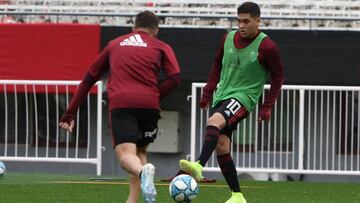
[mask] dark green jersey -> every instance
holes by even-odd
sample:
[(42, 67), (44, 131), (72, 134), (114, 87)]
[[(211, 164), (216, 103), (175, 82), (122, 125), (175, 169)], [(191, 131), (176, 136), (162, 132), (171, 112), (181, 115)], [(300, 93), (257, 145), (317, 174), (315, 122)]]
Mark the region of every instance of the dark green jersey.
[(261, 32), (247, 47), (240, 49), (236, 48), (233, 41), (236, 31), (230, 31), (227, 36), (224, 45), (224, 51), (222, 61), (222, 68), (219, 83), (213, 98), (213, 107), (219, 102), (230, 98), (234, 98), (240, 101), (245, 106), (248, 111), (252, 111), (257, 103), (260, 96), (262, 94), (263, 88), (267, 78), (267, 70), (258, 62), (258, 50), (262, 41), (267, 35)]

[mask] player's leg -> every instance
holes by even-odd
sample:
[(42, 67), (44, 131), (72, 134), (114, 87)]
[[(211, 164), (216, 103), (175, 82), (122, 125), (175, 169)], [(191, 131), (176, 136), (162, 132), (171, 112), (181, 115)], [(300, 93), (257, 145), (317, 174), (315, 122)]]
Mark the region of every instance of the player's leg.
[(232, 192), (241, 192), (240, 189), (239, 183), (235, 166), (232, 157), (230, 153), (230, 144), (231, 142), (229, 137), (223, 134), (219, 136), (219, 140), (218, 144), (216, 148), (217, 158), (218, 163), (224, 177)]
[(123, 143), (125, 144), (120, 144), (115, 148), (117, 156), (119, 160), (120, 164), (124, 170), (128, 172), (130, 176), (130, 193), (128, 199), (132, 199), (137, 198), (136, 191), (138, 187), (136, 176), (140, 177), (141, 181), (141, 187), (144, 198), (145, 203), (151, 203), (155, 202), (156, 193), (154, 185), (154, 181), (153, 179), (155, 171), (155, 167), (150, 163), (143, 165), (142, 164), (139, 158), (136, 154), (136, 145), (132, 143)]
[(124, 170), (130, 174), (135, 175), (139, 175), (141, 170), (142, 166), (141, 162), (137, 155), (137, 150), (136, 141), (140, 138), (138, 131), (139, 131), (138, 120), (133, 110), (131, 109), (115, 109), (110, 112), (110, 125), (111, 131), (113, 138), (115, 152), (118, 160), (121, 166)]
[[(126, 203), (136, 203), (138, 202), (138, 198), (141, 191), (140, 178), (138, 175), (131, 175), (130, 173), (130, 187), (128, 199)], [(138, 148), (137, 151), (137, 156), (138, 156), (140, 160), (142, 165), (145, 165), (147, 162), (146, 151), (146, 147), (142, 147), (144, 148)]]
[(236, 170), (235, 165), (231, 156), (230, 151), (230, 146), (231, 142), (230, 138), (226, 135), (223, 134), (219, 136), (219, 141), (216, 150), (218, 163), (224, 177), (232, 193), (232, 194), (231, 198), (225, 203), (245, 203), (246, 201), (241, 192), (239, 183)]
[(224, 177), (231, 191), (231, 197), (224, 203), (246, 203), (246, 201), (242, 193), (241, 192), (239, 183), (235, 166), (229, 150), (231, 142), (229, 138), (225, 135), (221, 135), (219, 139), (219, 143), (216, 149), (218, 163)]
[(145, 202), (146, 203), (153, 203), (155, 200), (156, 192), (154, 188), (153, 178), (155, 170), (155, 167), (151, 164), (147, 164), (143, 165), (139, 157), (137, 156), (136, 145), (132, 143), (124, 143), (120, 144), (115, 148), (117, 156), (119, 160), (120, 164), (124, 170), (128, 172), (130, 176), (130, 191), (128, 199), (129, 202), (132, 202), (133, 200), (138, 198), (138, 190), (140, 183), (137, 182), (141, 180), (143, 186), (144, 184), (146, 188), (142, 190)]
[(202, 178), (202, 168), (207, 162), (211, 156), (217, 145), (218, 139), (220, 133), (220, 129), (224, 127), (226, 122), (223, 116), (219, 113), (214, 113), (208, 120), (206, 131), (205, 140), (202, 147), (201, 153), (196, 162), (192, 162), (185, 160), (180, 160), (179, 164), (181, 169), (192, 175), (199, 182)]
[[(128, 199), (129, 203), (138, 198), (138, 191), (140, 188), (140, 181), (141, 179), (142, 190), (145, 202), (146, 203), (151, 203), (155, 202), (156, 192), (154, 186), (154, 181), (153, 179), (155, 171), (155, 167), (149, 163), (144, 165), (141, 163), (147, 160), (142, 157), (141, 159), (136, 153), (136, 145), (131, 143), (125, 143), (126, 144), (121, 144), (116, 147), (116, 152), (119, 159), (121, 165), (123, 169), (129, 173), (130, 177), (130, 190)], [(124, 146), (129, 147), (130, 144), (135, 145), (135, 150), (131, 150), (128, 148), (124, 148)], [(129, 153), (130, 151), (133, 152), (135, 151), (135, 153)], [(138, 201), (133, 201), (136, 202)]]
[(241, 106), (238, 108), (232, 108), (232, 116), (227, 119), (227, 126), (222, 131), (223, 135), (222, 133), (219, 137), (218, 146), (217, 144), (216, 150), (218, 163), (224, 177), (229, 187), (232, 192), (232, 197), (225, 203), (242, 203), (246, 202), (246, 201), (242, 194), (240, 189), (240, 185), (238, 180), (236, 168), (230, 152), (231, 140), (232, 133), (234, 129), (236, 129), (238, 122), (248, 116), (248, 112), (245, 107)]
[[(157, 124), (160, 117), (159, 110), (155, 109), (139, 109), (138, 112), (139, 124), (139, 128), (143, 139), (138, 140), (136, 144), (137, 144), (138, 149), (144, 149), (140, 150), (138, 156), (141, 157), (146, 158), (146, 150), (147, 146), (155, 140), (157, 136), (158, 129)], [(144, 197), (145, 203), (150, 203), (155, 202), (156, 196), (157, 195), (154, 181), (155, 171), (155, 167), (150, 163), (143, 165), (143, 170), (141, 174), (141, 189)]]
[(190, 162), (186, 160), (180, 160), (179, 164), (181, 169), (187, 172), (193, 176), (197, 181), (200, 181), (202, 177), (202, 168), (207, 162), (211, 156), (217, 145), (221, 129), (225, 127), (227, 123), (225, 115), (227, 116), (225, 111), (229, 111), (228, 108), (230, 100), (225, 100), (210, 111), (214, 112), (207, 121), (207, 125), (205, 133), (205, 137), (202, 148), (201, 152), (196, 162)]
[[(140, 121), (136, 109), (116, 109), (111, 111), (110, 118), (110, 127), (112, 131), (113, 138), (115, 149), (116, 154), (122, 168), (130, 174), (128, 175), (139, 176), (143, 179), (149, 179), (147, 174), (151, 173), (156, 168), (151, 164), (147, 164), (143, 166), (140, 159), (137, 155), (137, 141), (143, 137), (139, 133), (139, 125)], [(145, 200), (145, 203), (151, 203), (155, 201), (151, 198), (147, 198), (150, 200)], [(129, 181), (132, 181), (134, 177), (130, 177), (133, 178)]]
[(201, 152), (198, 158), (199, 163), (203, 166), (205, 165), (211, 156), (216, 147), (218, 143), (220, 132), (220, 130), (224, 128), (226, 124), (226, 121), (224, 117), (221, 113), (216, 112), (208, 119), (207, 124), (206, 131), (205, 140), (203, 144)]
[(132, 175), (139, 176), (140, 172), (141, 172), (142, 166), (141, 162), (138, 156), (137, 157), (137, 152), (136, 145), (133, 143), (122, 143), (124, 144), (120, 144), (115, 147), (115, 151), (119, 162), (122, 168), (127, 172)]
[(139, 176), (137, 176), (130, 174), (129, 177), (130, 186), (129, 187), (129, 193), (128, 198), (126, 202), (127, 203), (136, 203), (138, 202), (138, 198), (141, 190), (140, 189), (140, 180)]

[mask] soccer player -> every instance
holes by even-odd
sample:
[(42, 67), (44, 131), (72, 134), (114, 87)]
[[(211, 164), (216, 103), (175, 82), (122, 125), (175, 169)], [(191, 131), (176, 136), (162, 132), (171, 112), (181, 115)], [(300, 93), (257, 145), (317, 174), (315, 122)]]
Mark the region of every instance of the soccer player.
[(250, 2), (246, 2), (238, 7), (237, 11), (238, 29), (227, 33), (222, 40), (221, 44), (217, 51), (213, 66), (209, 76), (200, 101), (200, 107), (204, 109), (208, 107), (212, 97), (211, 114), (207, 121), (205, 140), (200, 154), (196, 162), (190, 162), (186, 160), (180, 160), (179, 164), (181, 169), (189, 173), (197, 180), (202, 179), (202, 169), (209, 159), (214, 150), (216, 151), (218, 163), (232, 193), (231, 198), (225, 203), (244, 203), (246, 201), (241, 192), (236, 170), (233, 160), (230, 153), (231, 136), (232, 132), (236, 127), (238, 122), (245, 118), (255, 107), (262, 93), (264, 84), (269, 72), (271, 77), (271, 87), (258, 113), (258, 121), (269, 120), (271, 113), (271, 109), (279, 93), (284, 79), (283, 68), (279, 55), (279, 51), (277, 45), (264, 33), (259, 30), (260, 18), (260, 8), (256, 3)]
[[(109, 113), (110, 129), (112, 134), (114, 147), (118, 160), (123, 169), (128, 172), (130, 179), (130, 190), (127, 203), (137, 203), (139, 194), (141, 188), (145, 203), (150, 203), (155, 202), (156, 194), (154, 183), (155, 168), (151, 163), (147, 163), (146, 150), (148, 145), (153, 142), (157, 135), (157, 125), (159, 117), (160, 104), (160, 100), (170, 93), (180, 82), (180, 69), (175, 55), (171, 47), (167, 44), (157, 39), (159, 19), (153, 12), (145, 11), (137, 15), (135, 21), (135, 25), (132, 32), (128, 34), (120, 36), (112, 41), (102, 50), (94, 64), (90, 68), (79, 86), (71, 101), (67, 110), (62, 117), (59, 124), (63, 128), (71, 132), (74, 126), (74, 118), (78, 108), (95, 82), (98, 81), (105, 72), (109, 72), (109, 77), (107, 86), (107, 90), (109, 101)], [(167, 78), (158, 86), (158, 73), (162, 69)]]

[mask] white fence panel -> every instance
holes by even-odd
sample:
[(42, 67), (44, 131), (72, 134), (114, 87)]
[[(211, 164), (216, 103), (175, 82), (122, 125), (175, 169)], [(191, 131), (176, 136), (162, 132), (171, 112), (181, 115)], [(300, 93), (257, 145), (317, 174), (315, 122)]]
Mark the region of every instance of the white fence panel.
[(0, 160), (5, 161), (61, 162), (76, 163), (86, 163), (96, 165), (96, 175), (101, 175), (102, 116), (102, 82), (97, 82), (91, 94), (88, 95), (79, 111), (77, 112), (76, 121), (77, 124), (73, 133), (68, 133), (58, 127), (60, 117), (65, 111), (70, 101), (72, 95), (80, 82), (78, 81), (45, 81), (23, 80), (0, 80)]
[[(271, 122), (258, 124), (257, 119), (258, 107), (244, 120), (239, 123), (238, 128), (232, 135), (232, 148), (231, 152), (238, 172), (296, 173), (307, 174), (337, 174), (360, 175), (360, 116), (359, 111), (360, 87), (338, 86), (300, 86), (284, 85), (272, 112)], [(199, 109), (198, 104), (204, 83), (192, 83), (191, 136), (190, 159), (195, 160), (199, 154), (203, 143), (204, 131), (209, 112)], [(203, 171), (220, 171), (214, 153), (205, 167)], [(270, 87), (266, 85), (264, 94)]]

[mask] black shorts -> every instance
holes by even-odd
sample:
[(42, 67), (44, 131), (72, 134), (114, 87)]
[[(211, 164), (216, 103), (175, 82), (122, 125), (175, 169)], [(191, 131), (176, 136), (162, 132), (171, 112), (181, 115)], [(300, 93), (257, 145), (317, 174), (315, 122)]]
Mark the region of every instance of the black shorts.
[(144, 147), (153, 142), (157, 136), (158, 128), (158, 120), (160, 116), (159, 110), (155, 109), (149, 109), (127, 108), (118, 108), (120, 109), (115, 109), (110, 112), (110, 129), (112, 134), (113, 140), (113, 147), (115, 148), (118, 144), (127, 143), (135, 143), (137, 147)]
[(231, 99), (220, 101), (216, 106), (211, 108), (210, 111), (210, 115), (212, 115), (217, 112), (222, 114), (224, 117), (226, 121), (226, 126), (222, 129), (220, 131), (221, 134), (224, 134), (231, 138), (232, 132), (236, 129), (238, 122), (247, 117), (249, 114), (248, 110), (237, 100), (232, 98)]

